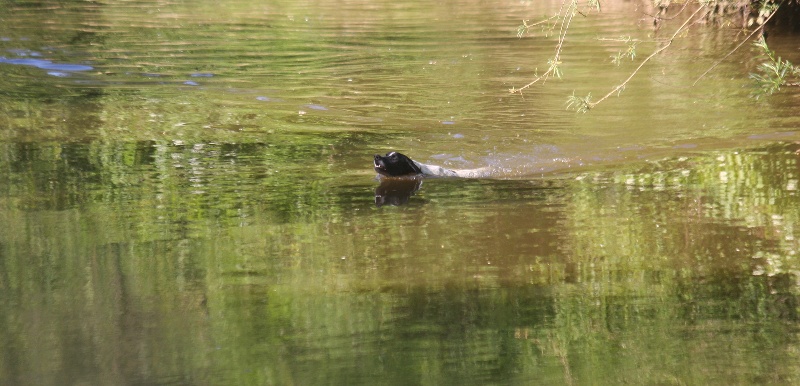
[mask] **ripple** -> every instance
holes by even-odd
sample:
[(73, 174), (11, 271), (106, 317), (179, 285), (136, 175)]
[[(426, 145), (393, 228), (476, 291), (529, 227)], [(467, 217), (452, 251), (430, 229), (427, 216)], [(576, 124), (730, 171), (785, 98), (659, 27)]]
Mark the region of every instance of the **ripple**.
[(320, 105), (314, 104), (307, 104), (303, 106), (306, 107), (310, 109), (322, 111), (327, 111), (328, 109), (329, 108)]
[(11, 59), (4, 57), (0, 57), (0, 63), (31, 66), (46, 70), (63, 71), (75, 72), (93, 70), (92, 66), (78, 64), (62, 63), (55, 63), (51, 61), (42, 59), (33, 59), (27, 58)]

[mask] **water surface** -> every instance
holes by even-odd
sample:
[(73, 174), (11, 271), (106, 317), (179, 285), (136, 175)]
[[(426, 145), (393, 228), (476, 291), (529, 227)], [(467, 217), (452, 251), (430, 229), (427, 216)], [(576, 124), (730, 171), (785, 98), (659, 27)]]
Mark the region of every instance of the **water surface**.
[[(793, 384), (798, 382), (798, 249), (800, 169), (795, 89), (755, 101), (747, 75), (756, 62), (748, 49), (736, 53), (694, 88), (691, 83), (728, 49), (736, 31), (699, 26), (644, 70), (624, 92), (585, 115), (565, 110), (566, 95), (604, 94), (634, 69), (636, 62), (614, 67), (609, 58), (622, 45), (593, 37), (629, 35), (643, 39), (655, 34), (632, 4), (608, 4), (601, 13), (575, 19), (564, 55), (565, 78), (512, 96), (506, 90), (526, 84), (552, 53), (555, 37), (537, 33), (519, 40), (515, 34), (522, 20), (550, 16), (558, 5), (535, 2), (240, 2), (5, 2), (0, 35), (0, 215), (0, 384), (625, 384)], [(400, 150), (420, 161), (455, 167), (493, 166), (502, 172), (486, 180), (427, 179), (406, 195), (378, 207), (374, 199), (381, 186), (370, 166), (372, 154)], [(775, 34), (773, 48), (791, 47), (792, 36)]]

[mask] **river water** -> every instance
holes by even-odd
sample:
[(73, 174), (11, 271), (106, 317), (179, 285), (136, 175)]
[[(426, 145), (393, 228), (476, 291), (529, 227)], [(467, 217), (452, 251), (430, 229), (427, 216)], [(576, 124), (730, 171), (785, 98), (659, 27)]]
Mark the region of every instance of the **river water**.
[[(647, 65), (624, 90), (585, 115), (565, 109), (569, 94), (601, 96), (618, 84), (677, 27), (678, 21), (656, 30), (636, 2), (607, 2), (600, 13), (586, 9), (571, 22), (562, 57), (564, 75), (514, 95), (507, 93), (545, 70), (558, 36), (536, 29), (518, 39), (517, 26), (553, 15), (561, 2), (517, 1), (142, 1), (90, 2), (0, 2), (0, 354), (0, 384), (29, 385), (98, 384), (264, 385), (377, 384), (797, 384), (800, 380), (800, 263), (797, 256), (800, 236), (800, 137), (796, 87), (755, 100), (749, 75), (758, 63), (758, 53), (747, 43), (693, 86), (694, 81), (743, 37), (737, 28), (695, 25)], [(430, 179), (401, 183), (380, 183), (372, 169), (372, 155), (397, 150), (423, 162), (455, 168), (490, 166), (497, 172), (487, 179)], [(770, 34), (770, 47), (798, 63), (796, 35)], [(614, 66), (609, 57), (626, 48), (626, 37), (640, 40), (635, 58)]]

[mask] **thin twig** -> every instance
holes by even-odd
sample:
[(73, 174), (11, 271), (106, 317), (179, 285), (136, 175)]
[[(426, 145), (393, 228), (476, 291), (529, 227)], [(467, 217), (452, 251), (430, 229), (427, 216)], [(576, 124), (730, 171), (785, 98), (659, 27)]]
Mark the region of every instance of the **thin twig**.
[(749, 40), (758, 32), (763, 30), (766, 24), (775, 14), (780, 4), (779, 4), (771, 14), (764, 21), (759, 28), (754, 29), (751, 33), (734, 48), (724, 56), (716, 62), (703, 73), (693, 82), (692, 86), (694, 86), (717, 66), (720, 64), (730, 56)]
[(663, 46), (659, 48), (642, 61), (636, 69), (631, 73), (629, 77), (620, 84), (616, 86), (607, 94), (594, 102), (587, 102), (587, 107), (591, 109), (606, 99), (623, 89), (645, 64), (654, 57), (669, 47), (677, 36), (685, 29), (700, 11), (706, 10), (707, 6), (702, 4), (697, 10), (693, 12), (677, 30), (666, 42)]
[(600, 37), (596, 38), (597, 41), (601, 41), (622, 42), (633, 42), (640, 43), (644, 41), (637, 39), (633, 39), (629, 37), (613, 38), (605, 38)]
[[(551, 76), (560, 61), (560, 56), (569, 26), (574, 15), (575, 8), (577, 8), (577, 4), (573, 0), (568, 8), (566, 18), (561, 23), (558, 42), (556, 47), (556, 51), (551, 64), (547, 71), (541, 75), (534, 78), (534, 80), (520, 88), (512, 88), (508, 91), (511, 93), (516, 93), (525, 90), (541, 80), (544, 82)], [(559, 15), (564, 4), (562, 3), (562, 7), (559, 11)], [(568, 2), (572, 0), (564, 0)]]
[(526, 30), (538, 25), (546, 23), (553, 19), (558, 17), (559, 15), (556, 14), (543, 20), (530, 24), (527, 24), (527, 20), (523, 20), (523, 25)]
[(690, 1), (686, 1), (680, 9), (676, 14), (671, 17), (662, 17), (654, 15), (649, 14), (645, 12), (642, 13), (646, 16), (648, 16), (661, 21), (667, 21), (672, 20), (678, 17), (687, 7), (691, 2)]

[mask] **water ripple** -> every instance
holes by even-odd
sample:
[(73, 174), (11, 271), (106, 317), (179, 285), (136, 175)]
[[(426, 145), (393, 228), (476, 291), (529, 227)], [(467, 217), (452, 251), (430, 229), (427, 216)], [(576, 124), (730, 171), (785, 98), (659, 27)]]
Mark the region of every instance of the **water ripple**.
[(74, 72), (83, 71), (88, 71), (93, 69), (93, 67), (88, 65), (65, 63), (56, 63), (49, 60), (26, 58), (12, 58), (0, 57), (0, 63), (19, 65), (31, 66), (46, 70)]

